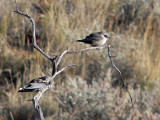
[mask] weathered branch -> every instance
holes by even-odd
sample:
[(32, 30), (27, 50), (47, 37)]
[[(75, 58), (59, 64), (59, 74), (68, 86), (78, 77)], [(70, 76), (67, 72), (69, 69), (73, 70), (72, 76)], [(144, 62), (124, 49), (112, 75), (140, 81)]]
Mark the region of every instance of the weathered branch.
[(121, 72), (117, 67), (112, 60), (111, 56), (112, 58), (110, 49), (111, 45), (109, 45), (108, 48), (108, 54), (110, 61), (114, 67), (119, 73), (121, 77), (122, 87), (126, 86), (124, 84), (123, 77)]
[[(35, 31), (36, 27), (35, 26), (35, 22), (33, 18), (27, 14), (23, 13), (20, 10), (19, 12), (17, 1), (15, 0), (16, 8), (16, 10), (14, 12), (18, 14), (28, 18), (31, 21), (32, 25), (32, 29), (33, 41), (31, 45), (36, 49), (48, 59), (52, 62), (52, 66), (53, 66), (52, 70), (52, 74), (51, 78), (45, 80), (47, 81), (44, 82), (51, 83), (49, 84), (53, 85), (51, 84), (56, 76), (62, 72), (67, 68), (72, 66), (76, 66), (78, 65), (72, 64), (68, 65), (62, 68), (62, 69), (57, 72), (57, 68), (61, 61), (63, 57), (67, 52), (68, 54), (68, 49), (63, 52), (58, 56), (56, 55), (55, 57), (51, 57), (48, 55), (40, 48), (39, 47), (36, 42), (36, 38)], [(44, 118), (42, 110), (39, 104), (39, 101), (44, 92), (49, 89), (49, 86), (47, 85), (43, 87), (42, 87), (36, 95), (32, 100), (34, 107), (37, 112), (38, 113), (41, 120), (45, 120), (45, 118)]]
[[(114, 63), (111, 58), (112, 57), (111, 54), (110, 49), (111, 45), (107, 46), (95, 47), (86, 48), (81, 50), (73, 51), (68, 51), (68, 49), (64, 51), (58, 56), (52, 57), (47, 54), (40, 48), (39, 47), (36, 42), (35, 28), (36, 28), (34, 19), (26, 13), (26, 14), (21, 12), (18, 8), (17, 1), (15, 0), (16, 8), (16, 10), (14, 12), (18, 14), (28, 18), (31, 21), (32, 25), (32, 29), (33, 41), (31, 45), (42, 54), (49, 60), (52, 62), (52, 67), (53, 65), (52, 72), (51, 78), (50, 78), (46, 80), (47, 82), (48, 83), (52, 85), (52, 83), (55, 77), (62, 72), (67, 68), (74, 66), (78, 66), (74, 64), (72, 64), (66, 65), (66, 66), (59, 70), (57, 70), (58, 65), (61, 63), (62, 59), (63, 58), (65, 54), (70, 54), (82, 52), (89, 50), (98, 50), (108, 47), (108, 52), (109, 58), (111, 62), (114, 67), (119, 73), (121, 77), (122, 87), (127, 91), (129, 95), (131, 100), (132, 106), (133, 108), (132, 98), (128, 90), (125, 86), (123, 81), (123, 77), (120, 70), (118, 69)], [(45, 85), (47, 86), (42, 87), (36, 95), (32, 100), (34, 107), (37, 112), (38, 113), (41, 120), (42, 120), (46, 119), (44, 118), (42, 110), (39, 104), (39, 101), (41, 97), (44, 93), (46, 91), (50, 88), (49, 85)]]
[(64, 71), (66, 68), (74, 66), (78, 67), (78, 65), (74, 64), (70, 64), (64, 67), (60, 70), (57, 72), (57, 75)]
[(39, 104), (39, 101), (44, 92), (48, 90), (50, 88), (47, 86), (45, 87), (43, 87), (32, 100), (35, 110), (36, 110), (40, 117), (40, 120), (45, 120), (45, 118), (44, 118), (42, 110)]
[(16, 8), (16, 10), (14, 12), (18, 14), (26, 17), (31, 21), (32, 25), (32, 29), (33, 33), (32, 32), (33, 37), (33, 41), (32, 46), (45, 56), (47, 58), (51, 61), (54, 61), (52, 60), (56, 58), (53, 58), (48, 55), (40, 48), (39, 47), (36, 42), (35, 28), (35, 23), (34, 19), (30, 16), (29, 16), (27, 12), (26, 14), (21, 12), (20, 10), (19, 12), (17, 1), (15, 0)]
[(121, 79), (120, 79), (122, 84), (122, 88), (124, 88), (127, 92), (129, 95), (131, 101), (132, 107), (131, 105), (130, 110), (133, 106), (132, 97), (129, 91), (125, 85), (123, 80), (124, 80), (121, 72), (118, 68), (114, 63), (112, 59), (112, 57), (116, 57), (114, 56), (112, 56), (111, 53), (110, 48), (113, 46), (109, 45), (108, 46), (106, 45), (104, 46), (98, 47), (94, 47), (86, 48), (81, 50), (73, 51), (68, 51), (67, 53), (69, 54), (83, 52), (88, 50), (92, 50), (97, 49), (99, 50), (107, 47), (108, 49), (108, 55), (111, 63), (115, 69), (119, 72)]
[(132, 97), (130, 93), (125, 85), (123, 80), (124, 80), (121, 72), (118, 68), (114, 63), (112, 59), (111, 50), (110, 51), (111, 45), (109, 45), (108, 48), (108, 55), (111, 63), (115, 69), (119, 72), (121, 79), (120, 79), (122, 84), (122, 88), (124, 88), (127, 92), (129, 95), (131, 101), (132, 107), (131, 105), (130, 110), (133, 106)]
[(57, 70), (54, 74), (54, 76), (53, 74), (50, 80), (52, 86), (52, 81), (51, 80), (53, 80), (56, 76), (62, 72), (67, 68), (69, 67), (76, 66), (77, 67), (79, 65), (74, 64), (70, 64), (64, 67), (60, 70), (57, 72)]
[(57, 59), (58, 59), (56, 63), (56, 67), (58, 67), (58, 65), (59, 65), (61, 61), (63, 56), (67, 53), (68, 53), (68, 49), (66, 50), (62, 53), (59, 55)]
[(93, 47), (85, 48), (80, 50), (74, 51), (68, 51), (68, 54), (77, 53), (86, 51), (91, 50), (99, 50), (109, 46), (105, 45), (104, 46), (98, 47)]

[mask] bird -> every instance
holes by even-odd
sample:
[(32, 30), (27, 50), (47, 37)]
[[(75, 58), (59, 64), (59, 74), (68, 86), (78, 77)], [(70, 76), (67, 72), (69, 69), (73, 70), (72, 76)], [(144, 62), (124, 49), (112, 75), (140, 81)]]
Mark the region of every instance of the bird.
[(110, 39), (110, 36), (107, 32), (103, 31), (99, 31), (101, 32), (96, 32), (92, 33), (89, 35), (84, 38), (86, 39), (78, 40), (76, 41), (78, 42), (82, 42), (86, 44), (89, 44), (93, 47), (99, 47), (104, 45), (108, 39), (109, 37)]
[(47, 81), (52, 78), (49, 76), (41, 76), (43, 77), (36, 78), (31, 80), (27, 85), (22, 88), (20, 88), (18, 92), (36, 92), (40, 91), (40, 89), (46, 86), (50, 87), (50, 82)]

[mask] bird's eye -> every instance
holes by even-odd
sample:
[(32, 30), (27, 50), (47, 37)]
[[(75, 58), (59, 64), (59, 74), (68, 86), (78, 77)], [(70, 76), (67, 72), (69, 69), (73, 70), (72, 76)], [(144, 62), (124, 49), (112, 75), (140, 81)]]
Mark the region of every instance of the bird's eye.
[(107, 38), (111, 38), (107, 35), (103, 35)]

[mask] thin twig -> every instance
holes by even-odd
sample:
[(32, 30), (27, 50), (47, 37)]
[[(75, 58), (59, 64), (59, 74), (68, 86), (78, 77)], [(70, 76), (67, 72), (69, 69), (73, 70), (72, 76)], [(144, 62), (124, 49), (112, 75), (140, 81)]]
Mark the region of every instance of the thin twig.
[(131, 106), (129, 110), (133, 107), (132, 97), (129, 91), (125, 85), (123, 79), (122, 73), (121, 72), (118, 68), (114, 63), (112, 59), (111, 50), (110, 52), (111, 45), (109, 45), (108, 48), (108, 54), (110, 61), (115, 69), (119, 72), (121, 79), (120, 79), (122, 83), (122, 88), (124, 88), (127, 92), (129, 94), (132, 106)]
[(74, 51), (68, 51), (67, 53), (69, 54), (82, 52), (89, 50), (94, 50), (94, 49), (98, 50), (102, 49), (109, 46), (106, 46), (108, 45), (104, 46), (98, 47), (93, 47), (85, 48), (80, 50)]
[(74, 64), (70, 64), (64, 67), (60, 70), (57, 72), (57, 75), (64, 71), (66, 68), (74, 66), (78, 67), (78, 65)]
[(56, 67), (58, 67), (58, 65), (59, 65), (61, 61), (63, 56), (68, 52), (68, 49), (66, 50), (58, 56), (58, 59), (56, 63)]
[(70, 64), (64, 67), (60, 70), (57, 72), (57, 71), (54, 73), (49, 81), (51, 84), (52, 86), (54, 78), (59, 74), (65, 70), (65, 69), (69, 67), (76, 66), (77, 67), (79, 65), (74, 64)]

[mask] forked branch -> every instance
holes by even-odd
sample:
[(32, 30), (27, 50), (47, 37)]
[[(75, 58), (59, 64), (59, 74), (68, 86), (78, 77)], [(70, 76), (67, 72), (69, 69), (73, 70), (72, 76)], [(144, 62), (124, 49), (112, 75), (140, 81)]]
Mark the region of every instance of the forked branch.
[[(75, 64), (72, 64), (68, 65), (64, 67), (60, 70), (54, 73), (54, 74), (51, 78), (51, 80), (52, 80), (59, 74), (65, 70), (65, 69), (73, 66), (77, 67), (79, 66)], [(51, 82), (50, 80), (51, 84), (52, 84), (52, 81)]]
[(116, 57), (111, 55), (111, 50), (109, 49), (113, 46), (109, 45), (107, 46), (106, 44), (106, 46), (96, 47), (85, 48), (85, 49), (74, 51), (70, 51), (68, 52), (69, 54), (74, 53), (84, 52), (84, 51), (97, 49), (98, 50), (102, 49), (107, 47), (108, 49), (108, 55), (111, 63), (115, 69), (119, 72), (121, 79), (120, 79), (122, 84), (122, 88), (124, 88), (127, 92), (130, 98), (130, 99), (132, 106), (131, 105), (130, 110), (133, 106), (132, 96), (131, 95), (129, 91), (125, 85), (123, 80), (124, 80), (121, 72), (118, 68), (114, 63), (112, 59), (112, 57)]
[(51, 57), (48, 55), (40, 48), (39, 47), (36, 42), (35, 27), (36, 29), (35, 24), (35, 22), (33, 18), (27, 14), (23, 13), (20, 10), (19, 12), (17, 1), (15, 0), (16, 8), (16, 10), (14, 12), (18, 14), (28, 18), (31, 22), (32, 23), (33, 41), (31, 45), (47, 58), (49, 60), (52, 62), (52, 66), (53, 66), (52, 70), (52, 74), (50, 79), (46, 79), (46, 81), (44, 82), (49, 83), (51, 84), (49, 86), (47, 83), (46, 86), (42, 87), (36, 95), (32, 100), (34, 107), (37, 112), (38, 113), (41, 120), (44, 120), (44, 118), (42, 110), (39, 104), (39, 101), (41, 97), (44, 93), (46, 91), (49, 89), (53, 82), (53, 79), (59, 74), (65, 70), (66, 68), (74, 66), (78, 66), (74, 64), (72, 64), (68, 65), (62, 68), (61, 70), (57, 71), (57, 68), (61, 61), (63, 57), (67, 52), (68, 54), (68, 49), (61, 53), (59, 56), (57, 54), (55, 57)]
[[(110, 50), (111, 45), (107, 46), (106, 44), (106, 46), (98, 47), (94, 47), (86, 48), (81, 50), (73, 51), (68, 51), (68, 49), (62, 52), (61, 54), (54, 57), (52, 57), (47, 54), (37, 45), (36, 41), (35, 28), (36, 28), (34, 19), (30, 16), (29, 17), (28, 13), (26, 14), (21, 12), (18, 8), (17, 1), (15, 0), (16, 8), (16, 10), (14, 12), (27, 18), (31, 21), (32, 25), (33, 39), (33, 41), (31, 45), (47, 58), (47, 59), (51, 61), (52, 63), (53, 68), (52, 69), (52, 73), (51, 78), (47, 80), (47, 83), (51, 83), (52, 86), (53, 81), (56, 76), (62, 72), (67, 68), (74, 66), (78, 66), (74, 64), (67, 65), (61, 69), (59, 70), (57, 70), (58, 66), (61, 62), (61, 61), (65, 54), (69, 54), (83, 52), (89, 50), (99, 50), (104, 48), (108, 48), (108, 55), (111, 62), (114, 67), (119, 73), (121, 77), (122, 87), (127, 91), (129, 95), (131, 100), (132, 106), (133, 108), (132, 98), (128, 90), (125, 86), (123, 81), (123, 77), (120, 70), (118, 69), (114, 63), (111, 58), (112, 58)], [(44, 93), (46, 91), (51, 87), (48, 86), (44, 86), (46, 87), (41, 88), (37, 94), (32, 100), (34, 106), (36, 110), (39, 115), (41, 120), (44, 120), (44, 118), (42, 110), (39, 104), (39, 101), (41, 97)]]

